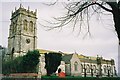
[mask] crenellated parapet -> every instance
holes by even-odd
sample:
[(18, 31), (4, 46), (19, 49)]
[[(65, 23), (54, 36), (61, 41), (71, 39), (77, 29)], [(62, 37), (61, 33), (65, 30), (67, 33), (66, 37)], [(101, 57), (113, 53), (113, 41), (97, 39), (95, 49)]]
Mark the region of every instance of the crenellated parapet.
[(18, 15), (21, 14), (25, 15), (29, 17), (32, 17), (37, 19), (36, 15), (37, 17), (37, 9), (34, 11), (30, 11), (28, 6), (28, 9), (26, 9), (23, 7), (22, 7), (21, 3), (19, 9), (16, 9), (16, 6), (15, 9), (14, 13), (12, 10), (12, 14), (11, 18), (12, 16), (11, 20), (12, 19)]

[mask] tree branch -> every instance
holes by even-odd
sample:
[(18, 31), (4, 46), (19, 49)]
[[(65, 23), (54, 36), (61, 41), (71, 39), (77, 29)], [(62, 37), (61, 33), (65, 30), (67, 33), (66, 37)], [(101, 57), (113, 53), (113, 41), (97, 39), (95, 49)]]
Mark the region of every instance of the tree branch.
[(99, 6), (103, 9), (109, 12), (111, 12), (113, 11), (109, 9), (98, 3), (94, 3)]
[[(88, 7), (93, 5), (97, 5), (100, 6), (102, 9), (106, 10), (106, 11), (111, 12), (113, 11), (103, 6), (104, 6), (98, 3), (95, 2), (95, 3), (92, 3), (86, 6), (85, 5), (87, 4), (87, 2), (82, 5), (81, 5), (81, 8), (78, 9), (78, 11), (76, 13), (69, 15), (72, 16), (77, 14), (85, 9)], [(82, 7), (83, 6), (83, 7)], [(85, 6), (85, 7), (84, 7)]]

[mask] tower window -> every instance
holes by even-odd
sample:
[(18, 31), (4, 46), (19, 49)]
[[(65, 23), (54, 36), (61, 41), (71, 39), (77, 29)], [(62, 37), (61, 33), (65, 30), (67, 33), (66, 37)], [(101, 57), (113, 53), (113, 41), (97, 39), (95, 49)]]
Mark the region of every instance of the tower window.
[(14, 24), (14, 34), (17, 30), (17, 24)]
[(15, 33), (16, 29), (15, 31), (16, 27), (16, 23), (14, 21), (13, 24), (12, 33)]
[(29, 24), (30, 26), (30, 31), (33, 32), (33, 22), (31, 20)]
[(12, 31), (14, 34), (15, 25), (14, 23), (13, 26)]
[(27, 20), (24, 20), (23, 25), (24, 23), (24, 30), (27, 31)]

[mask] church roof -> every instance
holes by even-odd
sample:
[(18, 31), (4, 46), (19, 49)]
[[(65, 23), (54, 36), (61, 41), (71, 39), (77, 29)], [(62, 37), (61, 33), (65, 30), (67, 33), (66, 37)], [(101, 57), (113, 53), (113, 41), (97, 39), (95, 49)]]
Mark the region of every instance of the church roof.
[[(58, 51), (59, 52), (50, 50), (40, 49), (36, 49), (38, 50), (40, 54), (51, 53), (59, 53), (64, 54), (62, 57), (62, 61), (65, 61), (66, 64), (69, 64), (71, 59), (73, 55), (74, 54), (65, 53)], [(80, 54), (82, 55), (77, 54), (77, 55), (81, 62), (92, 63), (98, 64), (97, 63), (97, 57), (87, 56)], [(102, 58), (101, 63), (104, 64), (111, 64), (111, 60), (107, 60)], [(113, 63), (114, 65), (114, 62)]]
[(36, 49), (38, 50), (40, 54), (51, 53), (60, 53), (66, 55), (64, 54), (68, 54), (69, 53), (64, 53), (60, 51), (56, 52), (58, 51), (49, 50), (41, 49)]
[(78, 59), (79, 58), (81, 62), (93, 63), (97, 63), (96, 59), (98, 58), (96, 57), (86, 56), (82, 55), (78, 55)]
[(88, 59), (84, 58), (79, 58), (81, 62), (92, 63), (93, 63), (97, 64), (97, 60)]
[(78, 55), (78, 58), (83, 59), (84, 58), (94, 60), (96, 60), (97, 57), (88, 56), (82, 55)]
[(62, 56), (62, 60), (66, 62), (65, 63), (69, 64), (71, 59), (73, 55), (74, 54), (64, 54), (66, 55)]
[(57, 53), (59, 52), (49, 50), (41, 49), (36, 49), (38, 50), (40, 54), (51, 53), (49, 52), (53, 53)]

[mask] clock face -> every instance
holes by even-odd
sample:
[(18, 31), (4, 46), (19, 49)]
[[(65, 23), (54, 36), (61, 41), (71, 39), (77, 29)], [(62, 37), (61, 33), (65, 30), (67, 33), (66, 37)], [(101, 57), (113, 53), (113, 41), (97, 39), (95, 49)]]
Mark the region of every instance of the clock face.
[(30, 39), (26, 39), (26, 43), (29, 44), (30, 43)]

